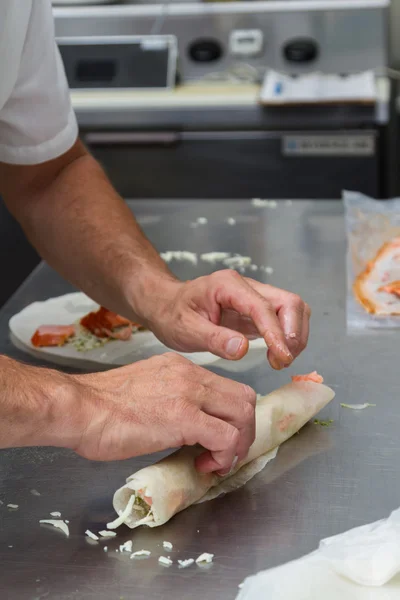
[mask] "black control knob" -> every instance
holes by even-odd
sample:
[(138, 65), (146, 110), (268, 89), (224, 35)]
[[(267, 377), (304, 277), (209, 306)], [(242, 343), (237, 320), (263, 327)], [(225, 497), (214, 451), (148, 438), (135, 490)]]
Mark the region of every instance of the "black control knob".
[(306, 63), (311, 62), (316, 59), (319, 53), (318, 43), (314, 40), (309, 38), (297, 38), (286, 43), (283, 49), (284, 55), (287, 61), (297, 63)]
[(196, 62), (212, 62), (217, 60), (221, 57), (223, 53), (221, 44), (217, 40), (209, 39), (198, 39), (191, 43), (189, 47), (189, 55), (192, 60)]

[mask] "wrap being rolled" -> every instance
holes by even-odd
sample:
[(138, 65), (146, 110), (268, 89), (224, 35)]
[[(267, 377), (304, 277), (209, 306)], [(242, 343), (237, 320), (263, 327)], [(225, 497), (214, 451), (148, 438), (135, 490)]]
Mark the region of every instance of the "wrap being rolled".
[(195, 503), (210, 499), (241, 486), (264, 467), (267, 462), (276, 455), (277, 448), (294, 434), (334, 398), (334, 392), (328, 387), (322, 384), (322, 378), (315, 373), (308, 376), (296, 376), (291, 383), (258, 400), (256, 410), (256, 437), (246, 458), (238, 464), (228, 476), (222, 478), (214, 473), (202, 474), (195, 469), (195, 458), (205, 450), (200, 447), (184, 447), (153, 465), (142, 469), (128, 477), (126, 484), (115, 492), (113, 503), (114, 507), (119, 516), (115, 521), (106, 525), (110, 529), (114, 529), (124, 523), (132, 528), (145, 524), (151, 528), (164, 524), (177, 513)]

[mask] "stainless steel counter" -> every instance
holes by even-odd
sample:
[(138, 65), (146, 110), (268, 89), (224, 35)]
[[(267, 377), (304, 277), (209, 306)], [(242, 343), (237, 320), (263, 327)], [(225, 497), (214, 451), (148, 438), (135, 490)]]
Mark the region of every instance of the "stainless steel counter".
[[(277, 208), (253, 208), (249, 202), (172, 202), (153, 201), (131, 203), (145, 230), (159, 250), (230, 251), (252, 256), (254, 263), (275, 268), (272, 277), (258, 271), (262, 280), (297, 291), (313, 306), (312, 333), (309, 348), (289, 372), (273, 373), (266, 363), (235, 377), (265, 393), (285, 383), (292, 372), (321, 371), (338, 396), (321, 416), (335, 420), (330, 430), (310, 425), (281, 448), (275, 461), (244, 488), (223, 498), (189, 509), (160, 529), (131, 531), (122, 527), (115, 541), (90, 544), (83, 534), (87, 528), (97, 532), (112, 516), (112, 494), (128, 474), (155, 460), (153, 456), (106, 464), (88, 462), (67, 451), (51, 449), (18, 449), (0, 452), (1, 501), (0, 598), (10, 600), (101, 600), (198, 599), (217, 600), (234, 599), (239, 582), (247, 575), (297, 557), (315, 548), (321, 538), (381, 518), (400, 505), (400, 480), (397, 473), (400, 460), (400, 404), (398, 400), (398, 332), (349, 337), (345, 333), (345, 244), (342, 208), (340, 202), (279, 202)], [(71, 288), (46, 266), (41, 266), (0, 312), (1, 351), (29, 362), (34, 361), (13, 348), (8, 340), (8, 318), (31, 302), (66, 292)], [(205, 551), (215, 553), (215, 563), (208, 568), (192, 567), (180, 571), (175, 564), (168, 569), (156, 563), (164, 539), (173, 542), (172, 559), (195, 557)], [(61, 532), (39, 525), (39, 519), (48, 518), (50, 511), (60, 511), (70, 522), (71, 537), (67, 540)], [(151, 558), (137, 562), (114, 551), (118, 544), (132, 538), (136, 550), (144, 548), (153, 552)], [(183, 279), (211, 271), (204, 265), (172, 264)], [(378, 406), (357, 413), (339, 407), (341, 402), (371, 402)], [(208, 217), (208, 225), (189, 228), (196, 217)], [(6, 503), (19, 503), (19, 511), (7, 510)], [(234, 227), (223, 222), (228, 216), (238, 219)], [(32, 495), (31, 489), (39, 490), (41, 497)]]

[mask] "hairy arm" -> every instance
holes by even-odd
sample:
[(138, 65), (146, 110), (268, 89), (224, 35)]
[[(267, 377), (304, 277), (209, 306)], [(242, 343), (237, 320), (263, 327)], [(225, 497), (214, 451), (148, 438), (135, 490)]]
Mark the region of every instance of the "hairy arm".
[(73, 448), (78, 442), (74, 438), (74, 433), (79, 431), (77, 416), (78, 394), (76, 394), (68, 376), (53, 370), (33, 367), (19, 363), (5, 356), (0, 356), (0, 448), (35, 446), (59, 446)]
[(0, 190), (9, 209), (21, 224), (28, 238), (44, 259), (64, 277), (99, 303), (134, 320), (138, 319), (145, 323), (163, 288), (174, 284), (174, 278), (152, 245), (143, 233), (129, 209), (113, 188), (101, 167), (78, 140), (70, 151), (58, 159), (37, 166), (25, 166), (0, 164)]

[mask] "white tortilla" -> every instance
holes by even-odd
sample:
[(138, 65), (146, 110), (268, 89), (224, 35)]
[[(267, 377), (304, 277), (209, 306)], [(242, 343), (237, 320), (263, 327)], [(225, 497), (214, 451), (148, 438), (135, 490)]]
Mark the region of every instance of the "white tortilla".
[[(129, 341), (113, 340), (98, 348), (84, 352), (79, 352), (70, 344), (60, 347), (36, 348), (32, 346), (31, 341), (32, 336), (38, 327), (45, 324), (54, 325), (67, 325), (76, 322), (89, 312), (96, 310), (100, 307), (83, 293), (77, 292), (54, 298), (41, 302), (35, 302), (10, 319), (9, 325), (12, 341), (17, 348), (33, 356), (57, 364), (85, 370), (106, 368), (112, 366), (121, 366), (169, 351), (169, 349), (156, 338), (152, 332), (147, 331), (134, 333)], [(223, 360), (208, 352), (180, 353), (197, 365), (209, 365), (218, 362), (219, 367), (229, 370), (240, 370), (239, 363)], [(258, 339), (249, 343), (252, 350), (258, 349), (260, 351), (244, 358), (248, 369), (250, 362), (265, 357), (266, 346), (264, 340)]]
[[(309, 381), (298, 381), (289, 384), (260, 399), (256, 409), (256, 438), (245, 460), (238, 464), (232, 473), (223, 479), (214, 473), (204, 474), (198, 473), (195, 467), (195, 458), (204, 450), (200, 447), (185, 447), (158, 462), (129, 476), (125, 485), (115, 492), (113, 502), (114, 508), (118, 514), (124, 511), (133, 495), (138, 495), (140, 490), (144, 490), (146, 495), (152, 498), (151, 514), (153, 518), (144, 523), (151, 528), (164, 524), (177, 513), (193, 504), (211, 499), (244, 485), (274, 457), (271, 451), (276, 453), (279, 446), (293, 435), (334, 398), (334, 392), (327, 386)], [(141, 515), (134, 511), (130, 511), (130, 516), (123, 521), (132, 529), (140, 525)]]

